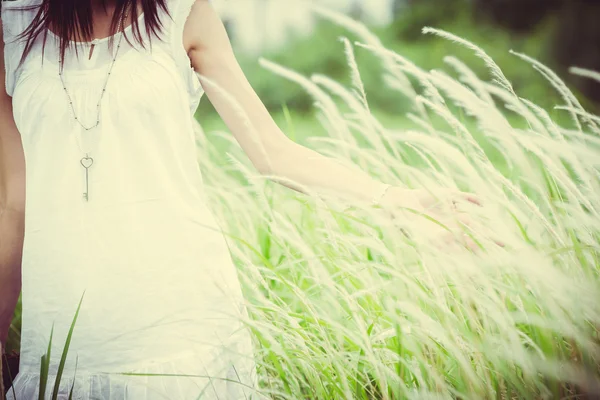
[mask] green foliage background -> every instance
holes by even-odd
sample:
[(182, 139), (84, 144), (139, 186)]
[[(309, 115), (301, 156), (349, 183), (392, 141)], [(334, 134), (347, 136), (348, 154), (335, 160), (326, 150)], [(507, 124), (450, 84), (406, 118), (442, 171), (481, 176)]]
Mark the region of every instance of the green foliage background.
[[(485, 81), (488, 75), (485, 65), (469, 51), (459, 46), (453, 46), (447, 42), (421, 33), (423, 27), (430, 26), (451, 32), (480, 46), (493, 58), (504, 71), (518, 93), (542, 106), (549, 109), (561, 101), (536, 70), (525, 65), (516, 57), (510, 54), (509, 50), (524, 53), (542, 62), (555, 70), (570, 83), (578, 83), (577, 79), (569, 76), (559, 56), (572, 41), (568, 38), (562, 38), (563, 44), (557, 42), (557, 37), (565, 28), (563, 14), (552, 2), (545, 2), (550, 11), (545, 13), (540, 5), (525, 30), (519, 16), (526, 13), (527, 5), (522, 10), (510, 2), (503, 2), (512, 12), (498, 15), (498, 9), (493, 7), (493, 2), (468, 2), (460, 0), (425, 0), (412, 3), (399, 10), (393, 23), (385, 27), (369, 27), (381, 40), (384, 46), (395, 51), (426, 70), (443, 67), (443, 57), (452, 55), (464, 61)], [(290, 68), (306, 76), (313, 74), (324, 74), (337, 81), (344, 83), (349, 81), (349, 74), (339, 36), (348, 36), (350, 40), (356, 40), (348, 32), (325, 21), (320, 21), (313, 35), (296, 40), (278, 51), (264, 53), (259, 56)], [(307, 116), (313, 113), (310, 96), (299, 86), (275, 76), (260, 66), (257, 57), (250, 57), (238, 51), (238, 59), (251, 83), (267, 107), (275, 113), (280, 112), (282, 104), (296, 113)], [(384, 84), (379, 63), (372, 54), (357, 48), (357, 59), (370, 103), (373, 109), (392, 116), (406, 113), (409, 102), (399, 100), (398, 94)], [(199, 119), (206, 120), (215, 117), (213, 108), (205, 100), (198, 111)], [(597, 105), (574, 86), (574, 90), (588, 109), (597, 110)]]

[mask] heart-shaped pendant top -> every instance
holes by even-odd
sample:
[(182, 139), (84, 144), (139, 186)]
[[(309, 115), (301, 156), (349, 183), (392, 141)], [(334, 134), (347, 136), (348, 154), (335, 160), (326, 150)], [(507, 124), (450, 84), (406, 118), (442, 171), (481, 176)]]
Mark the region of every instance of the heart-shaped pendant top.
[(87, 169), (91, 167), (92, 166), (94, 161), (92, 157), (86, 156), (87, 157), (83, 157), (80, 161), (83, 167)]

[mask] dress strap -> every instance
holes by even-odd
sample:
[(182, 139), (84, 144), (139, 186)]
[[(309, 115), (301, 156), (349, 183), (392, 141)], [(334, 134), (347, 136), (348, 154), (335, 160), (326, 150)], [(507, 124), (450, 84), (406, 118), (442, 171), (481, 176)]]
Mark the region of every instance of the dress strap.
[[(190, 99), (190, 106), (192, 114), (196, 111), (201, 97), (204, 92), (197, 75), (191, 64), (189, 57), (186, 52), (183, 43), (183, 37), (184, 27), (192, 7), (197, 0), (169, 0), (171, 5), (171, 11), (173, 19), (173, 24), (170, 35), (172, 54), (179, 69), (181, 75), (185, 83)], [(212, 3), (214, 0), (207, 0)]]
[(2, 1), (2, 10), (1, 14), (3, 31), (5, 71), (5, 88), (8, 95), (12, 97), (16, 83), (21, 73), (21, 68), (18, 67), (26, 45), (26, 38), (19, 41), (17, 37), (29, 27), (39, 9), (37, 8), (22, 11), (21, 7), (38, 6), (41, 4), (41, 0), (14, 0), (12, 1)]

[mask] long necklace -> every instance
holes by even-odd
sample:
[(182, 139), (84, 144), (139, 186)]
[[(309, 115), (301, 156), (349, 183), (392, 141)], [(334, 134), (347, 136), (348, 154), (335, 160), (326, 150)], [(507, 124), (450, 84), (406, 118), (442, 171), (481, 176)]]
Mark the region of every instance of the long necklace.
[[(121, 30), (121, 33), (115, 54), (111, 63), (104, 86), (101, 93), (100, 98), (97, 104), (97, 116), (95, 125), (87, 127), (83, 124), (77, 116), (73, 107), (73, 103), (70, 95), (67, 90), (66, 85), (63, 79), (63, 72), (59, 67), (59, 75), (65, 92), (67, 96), (74, 119), (87, 131), (97, 127), (100, 121), (100, 114), (101, 102), (103, 97), (119, 50), (124, 33), (121, 29), (123, 20), (127, 19), (128, 14), (125, 12), (124, 17), (119, 22), (117, 32)], [(89, 155), (89, 151), (87, 152), (83, 150), (81, 145), (79, 142), (79, 137), (77, 137), (77, 143), (80, 151), (86, 155), (80, 159), (80, 165), (84, 168), (86, 184), (85, 185), (85, 191), (83, 194), (84, 201), (89, 201), (89, 170), (95, 160)]]

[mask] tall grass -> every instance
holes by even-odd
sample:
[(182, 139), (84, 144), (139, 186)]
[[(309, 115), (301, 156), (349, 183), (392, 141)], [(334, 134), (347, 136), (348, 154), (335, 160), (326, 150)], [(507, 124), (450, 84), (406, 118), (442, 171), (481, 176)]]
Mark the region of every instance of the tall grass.
[[(411, 188), (445, 186), (480, 193), (487, 202), (486, 212), (472, 217), (497, 233), (508, 245), (502, 249), (478, 232), (472, 232), (485, 249), (475, 254), (467, 251), (442, 252), (430, 244), (430, 232), (424, 218), (391, 221), (373, 210), (356, 208), (350, 212), (330, 198), (295, 194), (256, 175), (241, 152), (229, 155), (232, 168), (244, 175), (250, 186), (232, 191), (228, 172), (212, 165), (207, 151), (200, 156), (215, 208), (233, 236), (245, 239), (232, 245), (252, 313), (249, 323), (258, 344), (264, 384), (278, 398), (334, 399), (339, 398), (558, 398), (598, 392), (600, 306), (599, 253), (600, 145), (598, 117), (586, 112), (559, 77), (537, 61), (518, 53), (524, 68), (534, 68), (548, 80), (548, 90), (557, 90), (565, 103), (550, 112), (519, 96), (499, 66), (477, 45), (446, 32), (426, 27), (423, 32), (448, 40), (448, 53), (455, 46), (468, 46), (489, 67), (490, 77), (477, 77), (464, 63), (449, 55), (444, 61), (448, 67), (428, 72), (384, 47), (362, 24), (324, 9), (317, 9), (320, 15), (347, 28), (358, 40), (353, 44), (344, 37), (340, 49), (348, 58), (350, 88), (321, 75), (305, 77), (262, 58), (261, 65), (276, 74), (300, 85), (312, 95), (329, 137), (309, 140), (313, 148), (352, 167), (358, 166), (387, 182)], [(354, 51), (369, 51), (381, 60), (383, 81), (415, 105), (409, 115), (416, 128), (384, 126), (372, 115)], [(594, 79), (598, 74), (575, 69), (575, 73)]]
[[(308, 196), (291, 191), (256, 173), (238, 146), (228, 156), (228, 166), (219, 165), (217, 150), (198, 127), (198, 153), (211, 207), (223, 223), (248, 303), (250, 318), (245, 321), (255, 340), (262, 392), (273, 399), (405, 399), (572, 398), (580, 393), (600, 393), (600, 215), (600, 118), (584, 110), (560, 78), (539, 62), (519, 53), (524, 68), (536, 68), (565, 101), (550, 112), (519, 96), (499, 66), (475, 44), (446, 32), (426, 27), (423, 32), (448, 40), (448, 53), (454, 45), (471, 48), (490, 69), (490, 77), (478, 77), (458, 59), (448, 55), (445, 69), (426, 71), (384, 47), (361, 23), (316, 7), (320, 16), (347, 28), (358, 40), (341, 39), (340, 52), (348, 57), (350, 88), (321, 75), (304, 77), (287, 68), (262, 59), (263, 67), (304, 87), (314, 98), (322, 123), (331, 135), (309, 140), (313, 148), (354, 168), (362, 168), (383, 181), (410, 188), (449, 186), (480, 194), (486, 201), (485, 212), (472, 214), (472, 219), (501, 237), (506, 247), (498, 247), (477, 229), (470, 232), (483, 249), (475, 253), (457, 248), (443, 252), (431, 243), (431, 222), (424, 216), (391, 219), (375, 208), (353, 207), (322, 195)], [(372, 114), (354, 51), (370, 52), (381, 60), (381, 75), (386, 87), (411, 100), (414, 107), (408, 115), (415, 128), (385, 126)], [(571, 72), (596, 80), (598, 73), (574, 67)], [(249, 184), (240, 186), (236, 178), (241, 174)], [(558, 124), (562, 113), (569, 117), (566, 124)], [(235, 146), (231, 134), (222, 135)]]

